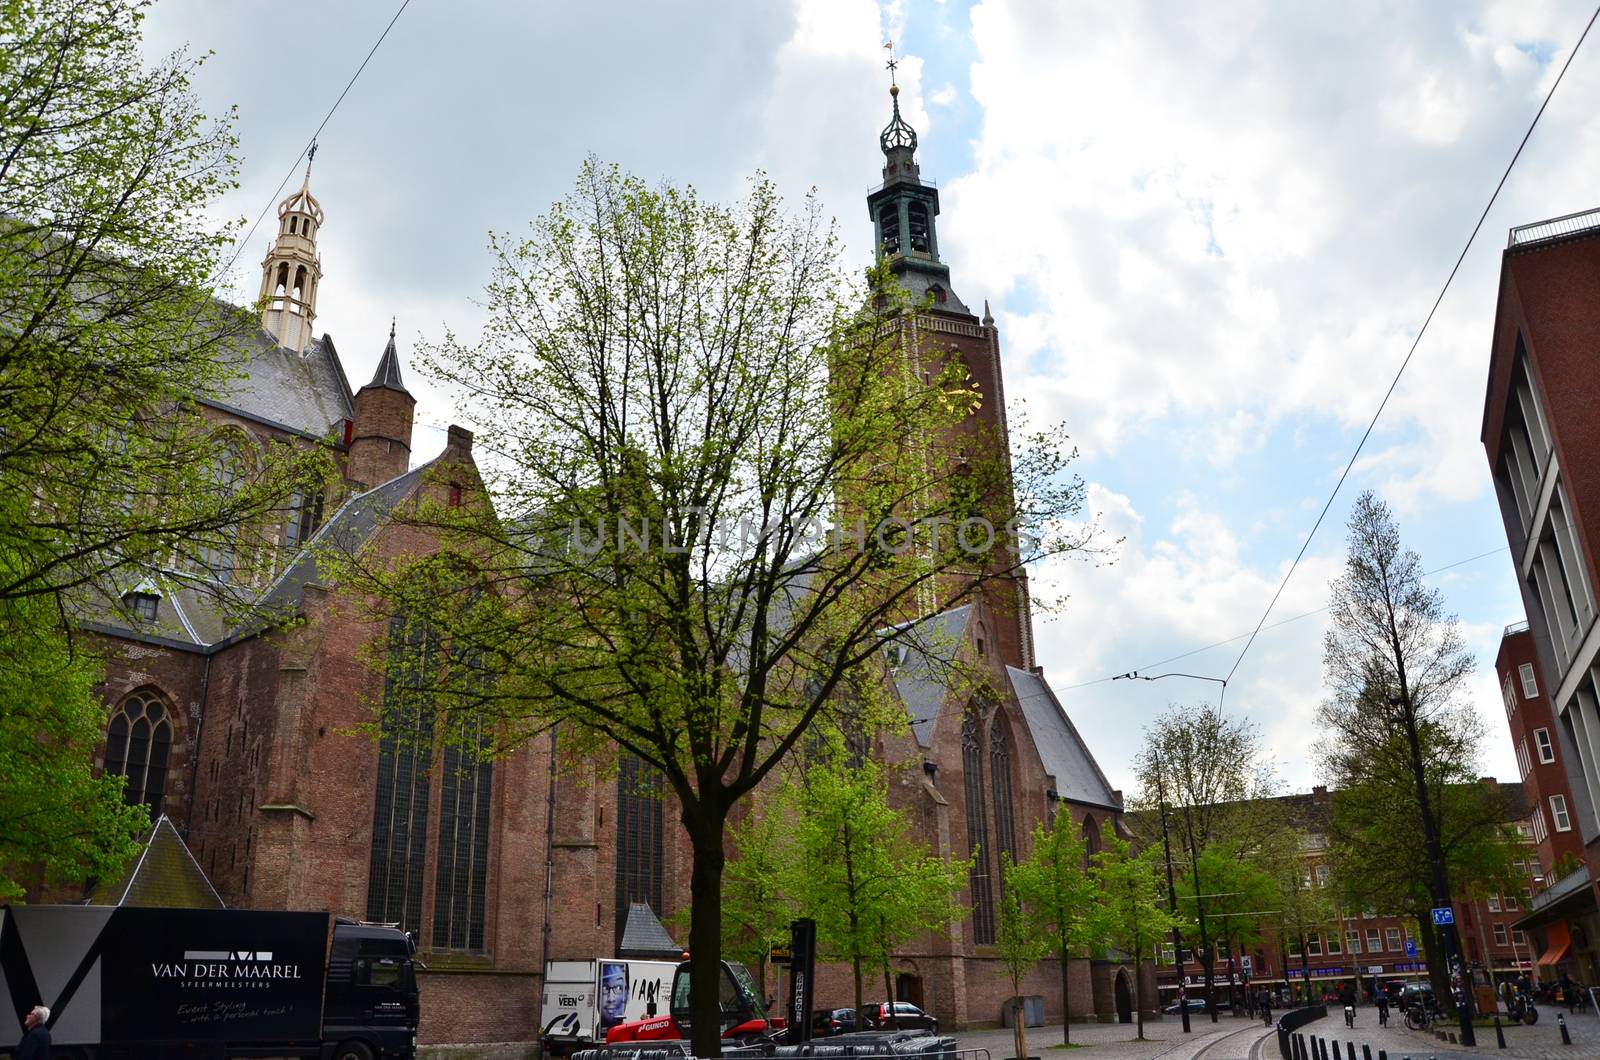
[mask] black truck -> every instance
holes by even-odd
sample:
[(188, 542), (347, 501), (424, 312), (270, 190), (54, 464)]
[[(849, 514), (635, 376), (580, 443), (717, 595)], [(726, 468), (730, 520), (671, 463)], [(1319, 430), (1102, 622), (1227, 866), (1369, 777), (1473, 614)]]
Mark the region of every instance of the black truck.
[(314, 1057), (323, 1060), (411, 1060), (415, 1056), (419, 1001), (413, 943), (406, 933), (392, 926), (364, 924), (338, 917), (331, 929), (327, 913), (87, 906), (0, 906), (0, 1050), (20, 1040), (25, 1015), (38, 1003), (49, 1007), (54, 1056), (71, 1060), (141, 1060), (158, 1057), (211, 1060), (233, 1057)]

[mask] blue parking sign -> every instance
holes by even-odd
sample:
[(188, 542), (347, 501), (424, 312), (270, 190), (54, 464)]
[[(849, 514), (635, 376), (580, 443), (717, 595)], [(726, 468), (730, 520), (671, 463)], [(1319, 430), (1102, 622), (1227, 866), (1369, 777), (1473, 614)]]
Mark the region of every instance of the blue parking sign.
[(1415, 958), (1417, 955), (1416, 941), (1408, 938), (1405, 942), (1405, 953), (1408, 958)]

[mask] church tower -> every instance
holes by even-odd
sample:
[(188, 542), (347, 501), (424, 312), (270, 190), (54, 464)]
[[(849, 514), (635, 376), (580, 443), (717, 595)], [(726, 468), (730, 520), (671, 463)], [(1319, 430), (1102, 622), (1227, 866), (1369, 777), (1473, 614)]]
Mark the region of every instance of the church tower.
[(354, 395), (354, 415), (348, 452), (347, 475), (359, 491), (379, 485), (405, 473), (409, 466), (416, 401), (403, 382), (395, 337), (395, 328), (392, 322), (389, 339), (371, 381)]
[(264, 261), (260, 298), (263, 304), (261, 323), (282, 347), (302, 353), (312, 342), (316, 292), (321, 276), (320, 260), (315, 240), (324, 218), (323, 208), (309, 190), (309, 175), (316, 148), (313, 144), (301, 188), (280, 203), (277, 210), (280, 228), (275, 241), (269, 245)]
[[(874, 226), (877, 260), (886, 264), (919, 308), (909, 320), (910, 341), (922, 362), (932, 364), (957, 355), (981, 393), (981, 403), (968, 424), (959, 428), (958, 451), (999, 445), (1008, 470), (1010, 458), (998, 331), (986, 303), (981, 321), (952, 290), (949, 265), (941, 258), (936, 227), (940, 209), (938, 187), (922, 179), (916, 158), (917, 134), (900, 113), (897, 84), (891, 83), (892, 117), (878, 139), (884, 158), (883, 183), (868, 194), (867, 207)], [(1036, 665), (1025, 571), (1018, 569), (990, 583), (984, 595), (998, 627), (987, 638), (1003, 663), (1028, 671)], [(1015, 559), (1000, 558), (1000, 563), (1011, 567)]]

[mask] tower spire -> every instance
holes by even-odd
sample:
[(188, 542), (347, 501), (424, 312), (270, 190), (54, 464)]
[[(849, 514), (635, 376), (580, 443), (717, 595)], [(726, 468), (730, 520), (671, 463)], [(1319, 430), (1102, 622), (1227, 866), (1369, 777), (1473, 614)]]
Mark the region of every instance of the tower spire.
[(373, 378), (368, 387), (382, 387), (410, 395), (403, 382), (396, 344), (396, 319), (392, 317), (388, 342), (381, 356)]
[(309, 177), (317, 145), (314, 140), (307, 152), (307, 163), (301, 187), (278, 205), (279, 231), (264, 257), (260, 298), (262, 305), (261, 325), (285, 348), (301, 353), (311, 344), (316, 310), (316, 290), (321, 278), (320, 257), (317, 251), (316, 236), (324, 219), (324, 210), (309, 189)]

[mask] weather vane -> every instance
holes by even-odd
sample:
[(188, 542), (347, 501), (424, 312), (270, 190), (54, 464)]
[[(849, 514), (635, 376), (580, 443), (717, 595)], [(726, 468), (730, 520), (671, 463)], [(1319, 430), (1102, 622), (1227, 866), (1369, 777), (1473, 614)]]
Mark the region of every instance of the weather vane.
[(886, 67), (891, 74), (891, 85), (896, 87), (896, 72), (898, 64), (894, 48), (896, 48), (892, 39), (886, 41), (883, 47), (890, 52), (890, 58), (886, 64)]

